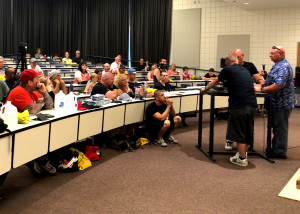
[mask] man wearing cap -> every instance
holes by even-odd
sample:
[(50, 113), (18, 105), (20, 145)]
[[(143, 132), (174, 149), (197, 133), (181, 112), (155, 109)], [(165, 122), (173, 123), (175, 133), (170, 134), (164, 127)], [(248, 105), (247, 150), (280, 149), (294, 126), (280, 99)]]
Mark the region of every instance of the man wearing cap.
[(82, 63), (83, 59), (81, 56), (81, 54), (79, 50), (77, 50), (75, 54), (76, 55), (75, 58), (72, 59), (72, 62), (77, 62), (75, 63), (80, 64), (81, 61)]
[(271, 151), (267, 151), (267, 156), (271, 158), (276, 158), (285, 159), (287, 158), (288, 132), (288, 121), (293, 108), (295, 104), (295, 96), (293, 80), (293, 71), (291, 66), (285, 58), (285, 49), (281, 46), (273, 46), (270, 52), (269, 56), (271, 60), (275, 63), (272, 68), (267, 77), (265, 83), (260, 87), (255, 86), (255, 91), (269, 93), (273, 94), (270, 97), (272, 104), (272, 108), (270, 109), (272, 117), (272, 124), (273, 132), (272, 147)]
[(43, 72), (42, 71), (42, 70), (38, 64), (37, 66), (37, 62), (36, 58), (32, 58), (30, 61), (30, 65), (27, 66), (27, 69), (32, 69), (36, 71), (37, 72), (42, 72), (41, 75), (44, 76)]
[(169, 98), (164, 96), (164, 92), (160, 90), (156, 90), (154, 94), (155, 101), (150, 104), (146, 110), (146, 128), (150, 139), (154, 139), (154, 142), (158, 145), (163, 147), (167, 147), (165, 140), (174, 144), (178, 144), (178, 141), (174, 139), (174, 138), (171, 134), (174, 129), (178, 127), (181, 122), (181, 117), (175, 115), (175, 111), (173, 105), (173, 101)]
[(64, 91), (62, 92), (67, 95), (68, 93), (68, 91), (64, 81), (61, 78), (61, 76), (60, 71), (56, 70), (52, 70), (49, 74), (49, 77), (52, 83), (52, 90), (55, 96), (60, 90)]
[(137, 85), (136, 81), (135, 83), (136, 75), (136, 70), (132, 68), (130, 68), (130, 70), (129, 68), (127, 72), (128, 74), (128, 81), (129, 87), (133, 92), (134, 95), (135, 93), (135, 88)]
[(20, 78), (20, 85), (13, 89), (8, 96), (7, 101), (11, 101), (12, 104), (17, 107), (19, 113), (25, 111), (23, 110), (28, 110), (30, 114), (35, 114), (41, 111), (42, 108), (47, 109), (53, 109), (53, 101), (47, 92), (44, 84), (40, 83), (39, 76), (43, 72), (37, 72), (31, 69), (26, 69), (28, 70), (23, 71)]
[(101, 81), (96, 84), (93, 88), (91, 94), (91, 95), (98, 94), (104, 94), (106, 98), (114, 99), (115, 98), (122, 94), (122, 91), (119, 89), (108, 90), (114, 81), (114, 75), (110, 72), (102, 74), (102, 78)]
[(119, 69), (117, 75), (123, 74), (127, 74), (125, 67), (123, 64), (120, 64)]

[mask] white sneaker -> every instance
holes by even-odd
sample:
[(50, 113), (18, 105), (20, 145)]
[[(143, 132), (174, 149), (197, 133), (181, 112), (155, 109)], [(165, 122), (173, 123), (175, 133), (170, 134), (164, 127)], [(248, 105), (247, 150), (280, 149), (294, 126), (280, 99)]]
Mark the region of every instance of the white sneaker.
[(163, 139), (167, 141), (168, 141), (174, 144), (178, 144), (178, 142), (171, 134), (167, 137)]
[(237, 165), (245, 167), (248, 166), (248, 160), (246, 158), (242, 160), (238, 157), (233, 156), (233, 157), (230, 158), (230, 162)]
[[(239, 152), (238, 152), (232, 157), (235, 158), (239, 158)], [(247, 160), (247, 151), (246, 153), (246, 157), (245, 157)]]
[(226, 140), (225, 146), (225, 150), (230, 151), (232, 150), (232, 146), (233, 142), (229, 140)]
[(167, 145), (162, 137), (156, 140), (156, 141), (159, 146), (163, 147), (167, 147)]

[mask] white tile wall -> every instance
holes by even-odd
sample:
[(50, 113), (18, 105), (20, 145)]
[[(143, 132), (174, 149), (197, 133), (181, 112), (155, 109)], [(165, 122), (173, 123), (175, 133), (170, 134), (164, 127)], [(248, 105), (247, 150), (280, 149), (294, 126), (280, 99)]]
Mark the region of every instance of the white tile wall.
[[(297, 62), (297, 43), (300, 42), (300, 8), (286, 8), (262, 10), (255, 10), (247, 11), (235, 6), (232, 6), (221, 0), (173, 0), (173, 10), (189, 9), (194, 8), (202, 8), (201, 33), (200, 62), (200, 68), (208, 69), (216, 66), (217, 35), (222, 35), (245, 34), (250, 34), (250, 52), (249, 61), (253, 62), (258, 67), (256, 68), (261, 69), (261, 64), (266, 64), (266, 68), (268, 71), (272, 67), (273, 63), (269, 58), (269, 54), (270, 50), (273, 45), (281, 45), (285, 47), (286, 51), (286, 58), (291, 64), (294, 69)], [(172, 49), (171, 51), (171, 62), (172, 60)]]

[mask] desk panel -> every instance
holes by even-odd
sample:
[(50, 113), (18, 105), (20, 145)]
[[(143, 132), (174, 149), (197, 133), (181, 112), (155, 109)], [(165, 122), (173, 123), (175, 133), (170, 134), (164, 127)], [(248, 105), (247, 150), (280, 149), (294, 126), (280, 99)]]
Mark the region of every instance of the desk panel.
[(171, 98), (173, 102), (173, 106), (176, 114), (180, 113), (180, 101), (181, 103), (180, 97), (171, 97)]
[(11, 154), (12, 148), (12, 136), (8, 136), (0, 139), (0, 161), (1, 165), (0, 170), (0, 175), (1, 175), (7, 172), (11, 169), (11, 160), (12, 152)]
[(144, 112), (144, 102), (140, 102), (138, 103), (130, 104), (126, 105), (125, 123), (125, 125), (131, 124), (144, 121), (143, 120)]
[(48, 152), (49, 129), (49, 124), (45, 124), (38, 127), (26, 130), (23, 131), (15, 134), (15, 142), (14, 151), (13, 164), (13, 168), (15, 168), (28, 162), (44, 155)]
[(120, 127), (124, 125), (124, 121), (125, 105), (120, 105), (122, 106), (116, 106), (108, 109), (104, 109), (104, 119), (103, 132), (116, 128)]
[(182, 96), (181, 99), (181, 104), (180, 113), (195, 111), (197, 107), (197, 95), (194, 95), (190, 96)]
[(228, 107), (228, 101), (229, 97), (227, 96), (215, 96), (215, 108), (223, 108)]
[(80, 115), (79, 130), (78, 140), (81, 140), (88, 137), (93, 136), (102, 132), (102, 126), (103, 114), (103, 110), (98, 110), (100, 111), (96, 111), (88, 113), (87, 113)]
[(55, 150), (70, 144), (77, 141), (78, 123), (78, 115), (72, 117), (70, 117), (51, 123), (51, 129), (50, 142), (49, 151), (51, 152)]
[(263, 97), (257, 97), (257, 104), (264, 104), (264, 102), (265, 98)]

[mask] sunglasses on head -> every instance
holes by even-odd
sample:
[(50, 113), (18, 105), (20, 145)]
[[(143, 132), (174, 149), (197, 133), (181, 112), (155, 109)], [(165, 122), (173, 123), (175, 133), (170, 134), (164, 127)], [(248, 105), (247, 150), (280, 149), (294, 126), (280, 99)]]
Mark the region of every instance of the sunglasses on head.
[(276, 46), (273, 46), (272, 49), (276, 49), (280, 51), (282, 53), (284, 53), (281, 49)]

